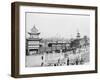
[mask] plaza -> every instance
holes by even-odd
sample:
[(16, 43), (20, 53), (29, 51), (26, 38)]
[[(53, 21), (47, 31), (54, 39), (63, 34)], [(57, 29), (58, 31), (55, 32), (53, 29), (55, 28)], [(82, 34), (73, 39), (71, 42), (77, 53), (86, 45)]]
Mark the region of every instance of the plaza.
[(40, 32), (38, 32), (37, 28), (34, 26), (31, 30), (31, 32), (27, 33), (31, 36), (27, 39), (26, 40), (26, 60), (25, 58), (26, 65), (24, 66), (29, 67), (34, 67), (49, 66), (62, 66), (77, 65), (83, 65), (87, 63), (89, 63), (89, 52), (90, 54), (89, 49), (90, 51), (89, 46), (89, 38), (86, 36), (85, 36), (81, 38), (80, 34), (78, 31), (75, 39), (66, 40), (68, 39), (63, 40), (59, 39), (46, 39), (46, 40), (39, 37)]

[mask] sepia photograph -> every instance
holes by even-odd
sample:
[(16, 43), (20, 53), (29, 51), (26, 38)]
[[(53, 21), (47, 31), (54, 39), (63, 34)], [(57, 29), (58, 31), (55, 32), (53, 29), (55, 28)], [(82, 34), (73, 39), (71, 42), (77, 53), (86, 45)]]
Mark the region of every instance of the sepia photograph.
[(26, 21), (25, 35), (26, 43), (26, 52), (25, 63), (25, 67), (37, 67), (54, 66), (64, 66), (81, 65), (88, 65), (90, 61), (90, 15), (82, 14), (70, 14), (52, 13), (41, 13), (27, 12), (25, 13)]

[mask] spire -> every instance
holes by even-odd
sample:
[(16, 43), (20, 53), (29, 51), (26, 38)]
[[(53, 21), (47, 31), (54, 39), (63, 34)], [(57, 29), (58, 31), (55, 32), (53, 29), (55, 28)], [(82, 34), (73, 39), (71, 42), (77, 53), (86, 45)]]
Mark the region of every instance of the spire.
[(35, 24), (31, 30), (31, 33), (37, 33), (38, 31), (38, 30), (35, 26)]
[(35, 27), (35, 24), (31, 29), (31, 31), (27, 33), (30, 35), (30, 38), (39, 38), (39, 34), (41, 34), (37, 31), (39, 30)]
[(31, 28), (30, 32), (27, 33), (30, 35), (39, 35), (40, 33), (39, 34), (37, 27), (36, 29), (35, 25)]
[(76, 36), (78, 40), (80, 38), (80, 34), (78, 29), (77, 31), (77, 36)]

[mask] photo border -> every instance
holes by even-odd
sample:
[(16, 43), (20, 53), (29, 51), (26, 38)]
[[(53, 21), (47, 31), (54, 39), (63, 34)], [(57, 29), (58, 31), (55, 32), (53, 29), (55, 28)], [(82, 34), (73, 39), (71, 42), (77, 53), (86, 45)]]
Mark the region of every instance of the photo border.
[[(73, 5), (69, 5), (55, 4), (39, 3), (23, 2), (13, 2), (11, 5), (11, 76), (17, 78), (29, 77), (33, 77), (48, 76), (52, 76), (65, 75), (80, 74), (93, 73), (97, 73), (98, 70), (97, 69), (98, 64), (97, 66), (98, 61), (96, 60), (98, 60), (97, 55), (98, 57), (97, 53), (98, 47), (97, 48), (98, 41), (97, 43), (98, 37), (97, 38), (98, 34), (97, 29), (98, 31), (97, 24), (97, 12), (98, 14), (97, 9), (97, 7), (95, 6), (87, 6)], [(20, 13), (19, 15), (20, 11), (20, 6), (35, 6), (44, 7), (48, 7), (63, 8), (67, 8), (80, 9), (95, 10), (95, 70), (87, 71), (83, 71), (67, 72), (63, 72), (51, 73), (35, 74), (25, 74), (21, 75), (19, 74), (20, 70), (20, 69), (19, 65), (20, 67), (19, 61), (20, 63), (19, 49), (20, 37), (19, 39), (20, 32), (19, 28), (20, 20), (19, 21)]]

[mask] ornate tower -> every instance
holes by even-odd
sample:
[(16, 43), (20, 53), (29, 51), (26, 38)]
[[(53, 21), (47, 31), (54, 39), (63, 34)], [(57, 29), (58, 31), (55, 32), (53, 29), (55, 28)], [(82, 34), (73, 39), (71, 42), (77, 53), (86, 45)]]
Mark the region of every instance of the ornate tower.
[(80, 39), (80, 34), (78, 30), (77, 33), (77, 34), (76, 38), (79, 39)]
[(81, 42), (80, 38), (81, 40), (79, 31), (77, 31), (77, 34), (75, 42), (75, 47), (78, 48), (80, 47)]
[(40, 53), (39, 52), (40, 42), (41, 38), (40, 40), (39, 36), (40, 32), (39, 34), (38, 30), (35, 26), (35, 24), (31, 30), (32, 31), (27, 33), (31, 36), (27, 39), (26, 40), (26, 46), (27, 44), (26, 49), (26, 54), (28, 55), (32, 55)]

